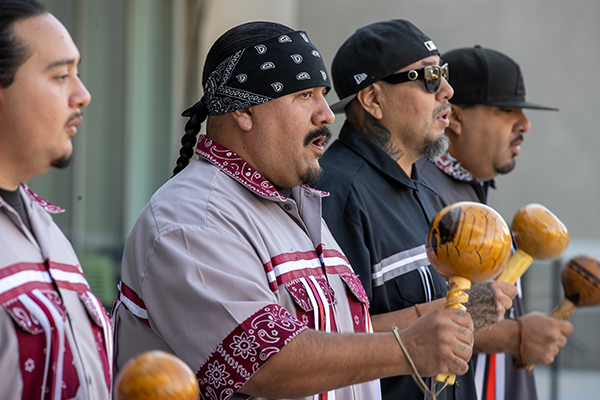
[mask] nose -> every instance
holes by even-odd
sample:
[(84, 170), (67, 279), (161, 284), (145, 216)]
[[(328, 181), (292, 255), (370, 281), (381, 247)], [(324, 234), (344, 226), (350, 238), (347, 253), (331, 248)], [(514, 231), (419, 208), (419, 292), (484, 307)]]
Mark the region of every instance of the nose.
[(75, 86), (72, 94), (70, 98), (70, 102), (71, 102), (70, 106), (74, 108), (84, 108), (89, 104), (91, 100), (91, 96), (89, 92), (79, 77), (75, 81)]
[(454, 95), (454, 91), (452, 87), (445, 78), (442, 77), (442, 80), (440, 84), (440, 87), (436, 93), (436, 97), (437, 97), (439, 101), (449, 100)]
[(328, 125), (334, 122), (335, 118), (335, 114), (331, 110), (323, 94), (318, 94), (318, 106), (316, 111), (313, 115), (313, 125), (318, 126)]
[(525, 115), (522, 109), (520, 110), (519, 111), (519, 117), (516, 122), (515, 125), (515, 131), (525, 133), (529, 131), (531, 126), (531, 125), (528, 119)]

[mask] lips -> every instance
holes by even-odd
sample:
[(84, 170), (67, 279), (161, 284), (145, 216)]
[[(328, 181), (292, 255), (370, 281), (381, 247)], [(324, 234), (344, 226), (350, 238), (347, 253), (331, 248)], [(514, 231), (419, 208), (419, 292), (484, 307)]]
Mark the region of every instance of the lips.
[(310, 131), (306, 136), (304, 140), (304, 147), (311, 145), (321, 150), (325, 147), (332, 135), (331, 131), (327, 126), (323, 126)]
[(515, 139), (511, 141), (509, 146), (515, 155), (518, 155), (520, 151), (520, 145), (522, 144), (523, 140), (523, 135), (520, 135), (515, 138)]
[(323, 147), (323, 145), (326, 139), (325, 136), (321, 136), (315, 139), (311, 142), (312, 145), (318, 147)]
[(75, 114), (71, 115), (67, 121), (66, 126), (66, 128), (72, 136), (75, 136), (77, 132), (77, 126), (80, 125), (83, 119), (83, 115), (80, 111)]
[(437, 115), (436, 119), (441, 120), (441, 121), (444, 125), (445, 128), (449, 126), (449, 117), (451, 109), (450, 107), (446, 107), (440, 111)]

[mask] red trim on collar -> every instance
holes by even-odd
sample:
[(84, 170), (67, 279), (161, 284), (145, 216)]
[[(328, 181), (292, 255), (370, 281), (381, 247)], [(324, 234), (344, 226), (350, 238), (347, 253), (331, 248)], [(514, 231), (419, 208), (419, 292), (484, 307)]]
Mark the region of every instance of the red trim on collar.
[(286, 197), (280, 194), (275, 187), (258, 172), (245, 161), (235, 153), (220, 144), (209, 139), (204, 135), (200, 135), (198, 141), (195, 153), (199, 156), (207, 160), (216, 166), (250, 190), (259, 195), (270, 198), (276, 198), (282, 201), (286, 201)]
[[(283, 201), (287, 200), (271, 183), (245, 161), (234, 152), (225, 147), (220, 144), (209, 139), (204, 135), (200, 135), (195, 152), (198, 156), (203, 158), (215, 165), (227, 174), (250, 190), (264, 197), (276, 199)], [(324, 192), (313, 188), (307, 185), (300, 185), (304, 188), (318, 194), (322, 197), (330, 196), (328, 192)]]
[(24, 183), (21, 183), (21, 185), (30, 196), (43, 208), (50, 213), (62, 213), (66, 210), (45, 200), (40, 197)]

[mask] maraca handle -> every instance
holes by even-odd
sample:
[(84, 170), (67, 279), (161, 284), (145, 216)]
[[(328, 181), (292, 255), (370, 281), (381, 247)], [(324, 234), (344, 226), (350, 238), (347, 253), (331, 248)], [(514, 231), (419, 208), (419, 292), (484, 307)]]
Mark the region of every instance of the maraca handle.
[[(447, 293), (445, 309), (459, 309), (466, 310), (466, 307), (462, 303), (467, 302), (469, 297), (464, 291), (471, 288), (471, 281), (465, 278), (457, 276), (453, 276), (448, 280), (449, 288), (448, 293)], [(433, 378), (435, 382), (444, 383), (447, 381), (451, 386), (455, 383), (456, 375), (453, 373), (443, 373), (435, 376)]]
[(515, 284), (518, 278), (523, 275), (532, 263), (533, 259), (530, 255), (519, 249), (517, 249), (515, 253), (512, 255), (503, 271), (496, 280), (502, 282), (507, 282), (513, 284)]
[[(551, 314), (551, 318), (552, 317), (559, 320), (566, 320), (576, 309), (576, 305), (569, 300), (565, 298), (555, 307)], [(529, 372), (533, 369), (533, 365), (529, 364), (526, 364), (525, 367)]]
[(569, 300), (565, 298), (555, 307), (551, 314), (552, 317), (559, 320), (566, 320), (576, 309), (576, 305)]

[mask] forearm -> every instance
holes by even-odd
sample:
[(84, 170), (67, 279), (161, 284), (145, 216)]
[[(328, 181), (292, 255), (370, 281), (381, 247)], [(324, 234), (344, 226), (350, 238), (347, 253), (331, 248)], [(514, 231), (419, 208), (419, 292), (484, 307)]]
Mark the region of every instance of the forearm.
[(495, 353), (508, 353), (515, 357), (518, 357), (519, 347), (519, 328), (516, 321), (508, 319), (504, 319), (490, 329), (474, 333), (475, 342), (473, 352), (490, 354)]
[[(414, 374), (411, 364), (391, 331), (370, 334), (366, 333), (344, 334), (319, 332), (312, 330), (305, 330), (294, 338), (275, 355), (240, 389), (241, 393), (262, 397), (281, 397), (285, 398), (305, 396), (389, 376)], [(463, 375), (468, 369), (468, 361), (472, 355), (473, 337), (472, 333), (473, 325), (470, 316), (462, 310), (435, 310), (399, 332), (405, 347), (421, 376), (432, 376), (445, 371)]]
[(259, 397), (280, 398), (293, 398), (306, 396), (379, 378), (396, 375), (411, 374), (412, 370), (392, 332), (373, 334), (347, 334), (325, 333), (306, 329), (292, 340), (266, 363), (240, 390), (241, 393)]
[[(419, 316), (414, 306), (403, 309), (383, 314), (371, 315), (372, 324), (374, 332), (387, 332), (391, 331), (393, 325), (397, 326), (401, 330), (406, 328), (416, 321)], [(424, 315), (432, 311), (444, 308), (446, 300), (445, 298), (426, 303), (422, 303), (418, 305), (422, 315)]]

